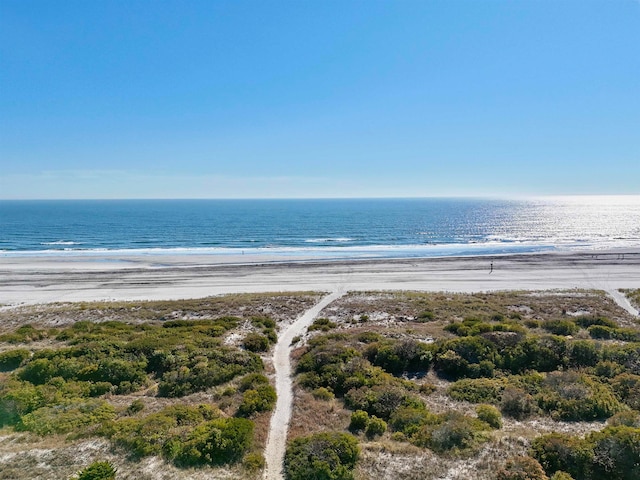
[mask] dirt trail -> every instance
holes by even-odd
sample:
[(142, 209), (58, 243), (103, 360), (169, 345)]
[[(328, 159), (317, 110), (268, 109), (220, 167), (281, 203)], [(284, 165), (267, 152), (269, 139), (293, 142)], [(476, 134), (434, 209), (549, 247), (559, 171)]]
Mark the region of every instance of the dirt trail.
[(292, 350), (291, 342), (294, 337), (301, 335), (317, 316), (322, 309), (343, 295), (344, 291), (336, 291), (324, 297), (321, 301), (307, 311), (285, 330), (279, 333), (278, 341), (274, 349), (273, 360), (275, 371), (275, 377), (277, 396), (277, 402), (271, 421), (265, 452), (266, 466), (264, 476), (264, 480), (281, 480), (283, 476), (282, 467), (286, 446), (287, 433), (290, 420), (293, 398), (290, 355)]

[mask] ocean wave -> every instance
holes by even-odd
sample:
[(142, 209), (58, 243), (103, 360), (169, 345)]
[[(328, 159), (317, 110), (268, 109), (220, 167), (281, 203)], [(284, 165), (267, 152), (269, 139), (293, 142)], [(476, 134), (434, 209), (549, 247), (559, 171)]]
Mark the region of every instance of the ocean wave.
[(345, 243), (350, 242), (354, 240), (353, 238), (343, 237), (337, 237), (335, 238), (317, 238), (307, 239), (306, 238), (305, 243)]
[(62, 240), (57, 240), (59, 241), (45, 242), (41, 242), (40, 245), (47, 246), (53, 246), (57, 245), (64, 246), (76, 245), (80, 245), (83, 243), (81, 242), (70, 241)]

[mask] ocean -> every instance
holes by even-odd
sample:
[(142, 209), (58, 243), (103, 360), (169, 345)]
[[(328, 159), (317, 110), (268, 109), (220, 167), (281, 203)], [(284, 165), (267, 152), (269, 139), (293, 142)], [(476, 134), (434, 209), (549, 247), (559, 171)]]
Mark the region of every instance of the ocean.
[(511, 200), (456, 198), (392, 199), (234, 200), (154, 200), (0, 201), (0, 257), (41, 256), (73, 256), (137, 254), (234, 255), (242, 253), (331, 258), (391, 258), (521, 253), (560, 250), (591, 250), (640, 246), (640, 196), (591, 196)]

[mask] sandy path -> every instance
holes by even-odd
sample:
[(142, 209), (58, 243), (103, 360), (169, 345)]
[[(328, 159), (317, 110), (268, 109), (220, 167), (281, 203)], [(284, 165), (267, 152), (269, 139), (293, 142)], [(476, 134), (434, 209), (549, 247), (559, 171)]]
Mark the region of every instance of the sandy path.
[(277, 396), (277, 402), (271, 421), (265, 452), (266, 466), (264, 476), (264, 480), (279, 480), (283, 478), (282, 466), (286, 448), (287, 433), (292, 410), (293, 396), (290, 355), (292, 350), (292, 338), (303, 334), (305, 330), (312, 322), (322, 309), (343, 295), (345, 291), (339, 290), (325, 297), (313, 307), (308, 310), (280, 334), (274, 350), (273, 358)]
[(640, 312), (633, 307), (625, 295), (623, 295), (620, 291), (613, 289), (607, 289), (606, 291), (613, 300), (621, 307), (634, 316), (639, 316)]

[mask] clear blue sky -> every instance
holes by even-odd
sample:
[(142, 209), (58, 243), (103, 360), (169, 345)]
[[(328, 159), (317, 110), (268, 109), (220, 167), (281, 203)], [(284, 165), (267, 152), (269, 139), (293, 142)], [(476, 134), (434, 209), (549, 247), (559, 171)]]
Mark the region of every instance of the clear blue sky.
[(590, 194), (640, 194), (640, 0), (450, 0), (136, 1), (0, 0), (0, 198), (169, 198), (415, 196)]

